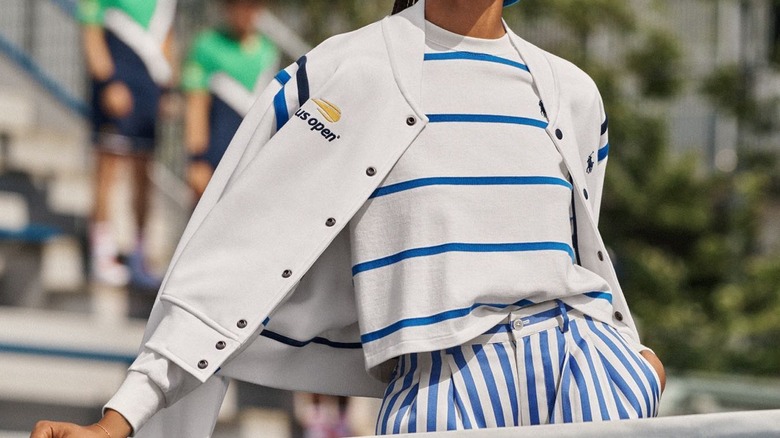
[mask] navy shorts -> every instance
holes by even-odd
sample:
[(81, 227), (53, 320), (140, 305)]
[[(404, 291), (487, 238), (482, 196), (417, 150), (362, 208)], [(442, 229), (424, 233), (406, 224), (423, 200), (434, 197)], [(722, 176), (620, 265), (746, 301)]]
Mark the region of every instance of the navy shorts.
[(106, 41), (115, 66), (115, 74), (113, 80), (122, 82), (128, 86), (133, 99), (133, 108), (128, 116), (120, 118), (112, 117), (104, 111), (100, 102), (102, 93), (108, 83), (92, 82), (92, 106), (93, 140), (99, 148), (118, 153), (151, 153), (154, 149), (160, 100), (163, 89), (153, 81), (144, 63), (136, 53), (110, 31), (105, 31)]
[(242, 120), (242, 116), (226, 103), (222, 100), (212, 94), (212, 100), (209, 118), (209, 143), (207, 149), (204, 153), (192, 156), (191, 160), (203, 161), (209, 163), (212, 169), (216, 169), (225, 152), (237, 130)]

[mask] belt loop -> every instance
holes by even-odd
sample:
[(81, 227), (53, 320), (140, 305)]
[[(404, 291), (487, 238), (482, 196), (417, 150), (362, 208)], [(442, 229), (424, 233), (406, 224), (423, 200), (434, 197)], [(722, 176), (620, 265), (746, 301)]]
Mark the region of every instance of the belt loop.
[(560, 300), (556, 300), (558, 307), (561, 319), (561, 329), (562, 333), (568, 332), (569, 328), (569, 319), (566, 304)]

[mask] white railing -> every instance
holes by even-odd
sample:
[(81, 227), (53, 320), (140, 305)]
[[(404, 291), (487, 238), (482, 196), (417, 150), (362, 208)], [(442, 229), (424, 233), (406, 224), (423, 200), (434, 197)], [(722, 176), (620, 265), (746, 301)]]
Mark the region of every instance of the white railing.
[(693, 415), (639, 420), (537, 426), (471, 431), (405, 435), (396, 435), (396, 437), (419, 438), (452, 438), (456, 437), (471, 438), (582, 438), (588, 437), (611, 438), (621, 438), (628, 437), (635, 438), (704, 437), (716, 438), (723, 437), (780, 437), (780, 410)]

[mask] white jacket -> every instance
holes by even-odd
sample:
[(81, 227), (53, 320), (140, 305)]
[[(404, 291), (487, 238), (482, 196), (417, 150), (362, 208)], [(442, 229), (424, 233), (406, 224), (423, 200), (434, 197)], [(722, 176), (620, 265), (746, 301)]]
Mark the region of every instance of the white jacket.
[[(330, 38), (280, 75), (257, 101), (240, 128), (184, 232), (151, 315), (143, 347), (182, 368), (187, 375), (168, 379), (161, 389), (168, 404), (182, 400), (154, 417), (138, 436), (209, 436), (224, 392), (226, 376), (279, 388), (350, 395), (382, 396), (385, 384), (365, 371), (352, 287), (348, 236), (345, 226), (428, 122), (419, 105), (424, 47), (424, 0), (413, 7), (354, 32)], [(604, 111), (595, 83), (577, 67), (532, 45), (510, 32), (510, 39), (527, 64), (549, 117), (548, 133), (567, 165), (575, 188), (576, 235), (580, 264), (609, 281), (616, 313), (612, 323), (634, 346), (639, 346), (638, 335), (597, 226), (606, 158), (588, 172), (589, 160), (598, 155)], [(146, 362), (130, 366), (135, 373), (158, 383), (166, 371)], [(329, 122), (314, 99), (325, 99), (341, 111)], [(290, 119), (277, 133), (278, 114)], [(300, 109), (309, 114), (306, 121), (294, 114)]]

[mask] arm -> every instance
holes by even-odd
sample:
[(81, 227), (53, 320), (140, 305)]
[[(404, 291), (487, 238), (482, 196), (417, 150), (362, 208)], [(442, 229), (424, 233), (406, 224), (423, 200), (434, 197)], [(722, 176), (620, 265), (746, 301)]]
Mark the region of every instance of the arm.
[(178, 82), (179, 73), (178, 66), (178, 54), (174, 32), (171, 30), (167, 35), (162, 47), (163, 53), (166, 59), (171, 66), (173, 71), (171, 82), (169, 86), (174, 87)]
[(112, 59), (106, 42), (103, 28), (99, 25), (83, 25), (82, 34), (82, 41), (86, 60), (88, 75), (98, 81), (108, 81), (114, 74), (114, 64)]
[(188, 153), (192, 155), (197, 155), (202, 153), (206, 150), (210, 135), (209, 128), (209, 112), (211, 104), (211, 96), (205, 91), (198, 90), (187, 93), (187, 98), (185, 116), (185, 142)]

